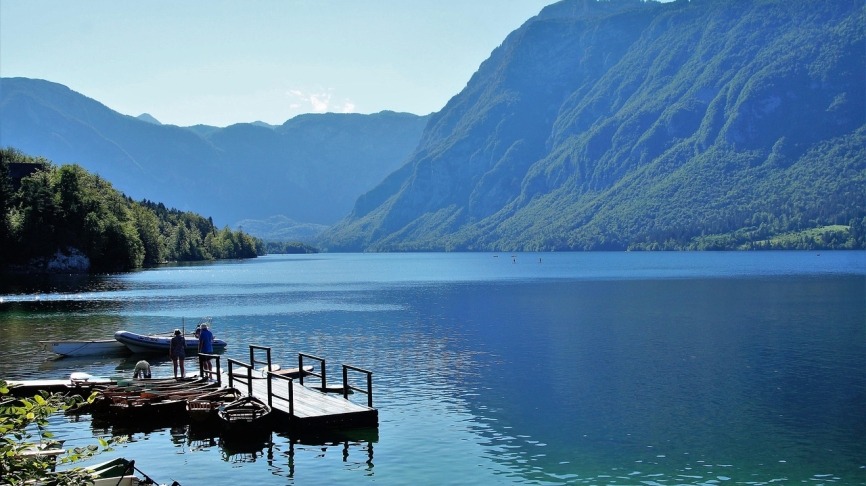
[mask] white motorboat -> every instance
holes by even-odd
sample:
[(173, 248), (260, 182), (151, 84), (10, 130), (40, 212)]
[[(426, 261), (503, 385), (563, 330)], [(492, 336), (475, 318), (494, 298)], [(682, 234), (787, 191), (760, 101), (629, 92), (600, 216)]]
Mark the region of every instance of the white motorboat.
[(129, 354), (130, 350), (124, 344), (119, 342), (115, 339), (105, 339), (103, 340), (70, 340), (48, 341), (39, 341), (41, 348), (64, 357), (91, 356), (115, 356)]
[[(148, 335), (122, 330), (114, 334), (116, 341), (123, 344), (134, 353), (168, 353), (173, 334), (160, 334)], [(190, 354), (195, 354), (198, 350), (198, 339), (193, 335), (185, 335), (186, 347), (186, 352)], [(215, 338), (213, 344), (214, 353), (222, 353), (228, 344), (223, 340)]]

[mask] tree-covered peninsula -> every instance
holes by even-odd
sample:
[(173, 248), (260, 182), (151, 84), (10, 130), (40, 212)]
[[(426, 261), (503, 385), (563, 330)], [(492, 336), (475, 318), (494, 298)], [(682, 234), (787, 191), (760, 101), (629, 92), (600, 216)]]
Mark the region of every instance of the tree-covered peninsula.
[(263, 241), (242, 232), (216, 228), (211, 220), (195, 213), (166, 208), (163, 204), (145, 200), (136, 202), (113, 188), (109, 182), (77, 165), (56, 166), (46, 159), (28, 156), (13, 148), (2, 148), (0, 155), (0, 269), (7, 271), (34, 272), (97, 272), (122, 271), (169, 262), (240, 258), (252, 258), (265, 252)]

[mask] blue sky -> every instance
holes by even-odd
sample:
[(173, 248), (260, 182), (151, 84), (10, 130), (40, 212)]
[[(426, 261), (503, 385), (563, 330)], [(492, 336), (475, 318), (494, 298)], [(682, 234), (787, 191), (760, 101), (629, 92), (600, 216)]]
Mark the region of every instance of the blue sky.
[(515, 29), (555, 0), (124, 0), (0, 0), (0, 76), (40, 78), (63, 84), (122, 113), (135, 116), (146, 111), (164, 123), (186, 126), (200, 123), (219, 126), (259, 120), (277, 125), (301, 113), (330, 111), (368, 113), (389, 110), (425, 114), (439, 110), (462, 89), (483, 60)]

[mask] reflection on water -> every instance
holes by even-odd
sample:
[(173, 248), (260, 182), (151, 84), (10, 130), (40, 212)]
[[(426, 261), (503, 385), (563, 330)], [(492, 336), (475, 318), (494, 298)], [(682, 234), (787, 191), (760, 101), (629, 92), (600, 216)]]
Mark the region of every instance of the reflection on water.
[[(212, 315), (216, 335), (230, 342), (224, 357), (248, 361), (247, 343), (273, 346), (274, 361), (288, 367), (301, 351), (328, 359), (330, 377), (339, 376), (339, 363), (373, 370), (373, 403), (379, 410), (380, 427), (351, 436), (302, 437), (280, 432), (239, 460), (228, 460), (219, 438), (190, 428), (114, 431), (60, 417), (52, 424), (79, 444), (100, 434), (131, 433), (132, 441), (117, 452), (134, 457), (143, 470), (170, 470), (180, 483), (229, 484), (238, 478), (263, 484), (308, 483), (454, 483), (689, 484), (797, 482), (864, 484), (866, 477), (862, 439), (866, 434), (866, 264), (863, 252), (813, 254), (782, 252), (758, 254), (589, 254), (517, 256), (516, 261), (485, 255), (320, 255), (164, 269), (107, 277), (106, 291), (54, 294), (40, 303), (24, 303), (32, 294), (0, 302), (0, 378), (56, 378), (83, 369), (95, 375), (129, 377), (137, 357), (49, 360), (34, 344), (41, 339), (110, 337), (118, 329), (158, 333)], [(168, 357), (149, 357), (156, 377), (172, 375)]]

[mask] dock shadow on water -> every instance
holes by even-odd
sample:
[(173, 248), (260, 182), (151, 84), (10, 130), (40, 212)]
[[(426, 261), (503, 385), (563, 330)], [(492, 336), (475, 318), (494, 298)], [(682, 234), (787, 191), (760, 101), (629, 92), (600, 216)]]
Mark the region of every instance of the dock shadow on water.
[(217, 454), (222, 462), (235, 465), (246, 463), (265, 462), (277, 475), (292, 478), (303, 474), (303, 467), (310, 461), (328, 456), (336, 458), (345, 465), (352, 464), (372, 475), (374, 464), (374, 448), (379, 439), (377, 428), (364, 428), (348, 430), (324, 430), (313, 433), (291, 433), (287, 431), (269, 432), (263, 436), (258, 434), (246, 437), (236, 436), (222, 436), (219, 429), (198, 423), (178, 425), (171, 427), (155, 427), (145, 424), (119, 426), (95, 419), (91, 424), (93, 436), (125, 436), (131, 444), (158, 441), (162, 447), (167, 445), (183, 454)]

